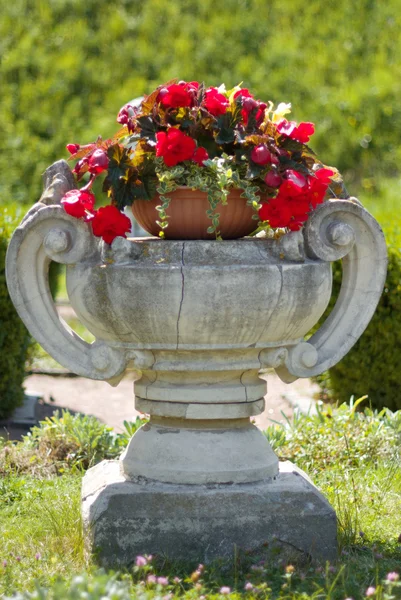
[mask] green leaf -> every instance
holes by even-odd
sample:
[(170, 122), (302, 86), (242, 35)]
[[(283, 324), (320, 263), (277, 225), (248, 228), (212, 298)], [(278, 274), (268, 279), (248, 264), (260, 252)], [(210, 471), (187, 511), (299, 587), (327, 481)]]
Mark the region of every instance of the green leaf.
[(224, 144), (233, 143), (235, 140), (235, 133), (234, 129), (231, 124), (231, 120), (232, 114), (228, 112), (218, 117), (216, 125), (218, 130), (218, 133), (215, 139), (216, 143), (223, 145)]
[(149, 145), (156, 145), (156, 126), (151, 116), (142, 116), (137, 118), (137, 122), (140, 128), (140, 132), (141, 138), (146, 138)]
[(296, 140), (294, 140), (287, 136), (283, 135), (278, 140), (280, 147), (288, 151), (293, 152), (302, 152), (304, 145)]

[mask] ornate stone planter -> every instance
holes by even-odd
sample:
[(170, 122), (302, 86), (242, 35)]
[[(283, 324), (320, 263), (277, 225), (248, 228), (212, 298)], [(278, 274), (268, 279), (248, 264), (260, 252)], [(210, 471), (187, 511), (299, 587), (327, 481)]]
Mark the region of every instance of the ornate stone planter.
[[(285, 235), (280, 241), (252, 239), (229, 241), (176, 241), (115, 239), (111, 248), (94, 237), (86, 224), (68, 216), (59, 205), (36, 205), (15, 233), (8, 250), (7, 273), (10, 295), (31, 333), (56, 360), (77, 374), (117, 385), (127, 368), (136, 371), (135, 396), (136, 409), (150, 414), (150, 421), (135, 434), (120, 461), (103, 462), (87, 472), (83, 484), (83, 512), (88, 542), (97, 548), (102, 564), (130, 564), (140, 552), (162, 552), (174, 558), (195, 558), (202, 561), (232, 554), (234, 546), (253, 550), (274, 539), (293, 555), (333, 559), (336, 553), (336, 513), (304, 474), (288, 463), (281, 466), (263, 434), (249, 420), (263, 411), (267, 383), (258, 376), (270, 367), (286, 382), (320, 373), (339, 361), (357, 340), (369, 322), (382, 291), (386, 272), (386, 247), (379, 225), (357, 202), (338, 200), (326, 202), (315, 211), (302, 232)], [(67, 288), (71, 303), (81, 320), (97, 339), (91, 346), (83, 341), (59, 319), (49, 292), (47, 271), (50, 259), (67, 265)], [(306, 342), (304, 337), (325, 311), (331, 292), (331, 261), (343, 258), (343, 281), (340, 295), (328, 321)], [(55, 191), (49, 202), (59, 199)]]

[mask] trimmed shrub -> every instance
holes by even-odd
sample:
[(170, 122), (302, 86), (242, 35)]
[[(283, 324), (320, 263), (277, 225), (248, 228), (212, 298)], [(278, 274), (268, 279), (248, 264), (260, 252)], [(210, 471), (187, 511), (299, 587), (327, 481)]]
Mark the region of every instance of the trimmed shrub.
[(25, 363), (31, 338), (15, 309), (9, 296), (6, 284), (5, 271), (5, 258), (8, 242), (22, 214), (18, 214), (10, 208), (5, 208), (0, 215), (0, 419), (7, 418), (17, 406), (22, 405), (24, 394), (22, 385), (25, 373)]
[[(353, 394), (356, 398), (366, 394), (371, 405), (377, 408), (387, 407), (392, 410), (401, 409), (400, 375), (401, 371), (401, 235), (399, 226), (393, 225), (384, 228), (388, 247), (388, 271), (384, 290), (376, 311), (367, 329), (349, 353), (335, 366), (325, 373), (317, 377), (316, 380), (331, 400), (348, 401)], [(327, 311), (331, 310), (338, 295), (341, 283), (341, 262), (333, 263), (333, 296)]]

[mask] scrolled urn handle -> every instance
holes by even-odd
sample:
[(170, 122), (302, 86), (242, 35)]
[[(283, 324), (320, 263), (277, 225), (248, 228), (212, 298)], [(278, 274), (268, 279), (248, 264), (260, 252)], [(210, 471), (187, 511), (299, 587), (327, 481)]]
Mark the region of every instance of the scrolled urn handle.
[(302, 342), (288, 351), (284, 364), (276, 369), (279, 376), (288, 383), (299, 377), (308, 377), (316, 375), (330, 368), (342, 359), (360, 337), (373, 316), (384, 286), (387, 269), (387, 251), (383, 232), (374, 218), (358, 203), (345, 200), (329, 200), (320, 206), (311, 216), (304, 229), (306, 253), (309, 258), (332, 262), (342, 258), (343, 273), (341, 289), (336, 303), (328, 318), (313, 336), (306, 342)]
[(94, 379), (106, 380), (113, 385), (118, 383), (118, 376), (125, 370), (127, 358), (124, 353), (100, 341), (89, 344), (81, 338), (59, 317), (50, 293), (48, 278), (48, 268), (51, 260), (65, 264), (74, 264), (84, 259), (99, 262), (98, 240), (94, 237), (87, 223), (69, 216), (60, 205), (40, 207), (27, 217), (14, 232), (8, 248), (6, 260), (6, 274), (8, 287), (11, 298), (21, 318), (32, 335), (59, 363), (79, 375)]

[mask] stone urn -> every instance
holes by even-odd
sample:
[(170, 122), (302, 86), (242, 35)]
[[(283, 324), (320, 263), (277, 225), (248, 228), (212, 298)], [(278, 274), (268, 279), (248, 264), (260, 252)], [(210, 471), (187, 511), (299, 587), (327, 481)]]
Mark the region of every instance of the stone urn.
[[(336, 514), (305, 474), (288, 462), (280, 465), (264, 434), (249, 420), (263, 411), (266, 382), (259, 376), (272, 368), (286, 382), (319, 374), (338, 362), (356, 342), (370, 321), (384, 285), (387, 259), (384, 237), (375, 219), (355, 200), (331, 200), (318, 207), (301, 232), (288, 233), (278, 240), (249, 238), (219, 242), (116, 238), (110, 247), (94, 236), (87, 224), (67, 215), (57, 202), (70, 184), (62, 163), (55, 164), (48, 173), (45, 200), (34, 206), (14, 233), (7, 255), (7, 275), (10, 294), (20, 315), (32, 334), (55, 359), (76, 374), (117, 385), (127, 369), (135, 371), (135, 407), (151, 417), (135, 434), (119, 461), (104, 461), (88, 471), (83, 480), (82, 499), (87, 541), (104, 565), (130, 565), (142, 553), (162, 553), (172, 558), (206, 561), (231, 555), (235, 549), (257, 550), (265, 545), (278, 544), (293, 558), (335, 559), (336, 552)], [(97, 340), (91, 344), (84, 342), (59, 318), (49, 291), (48, 269), (51, 259), (66, 265), (68, 294), (75, 312)], [(326, 322), (305, 342), (305, 338), (325, 311), (331, 295), (331, 261), (343, 261), (343, 281), (337, 302)]]

